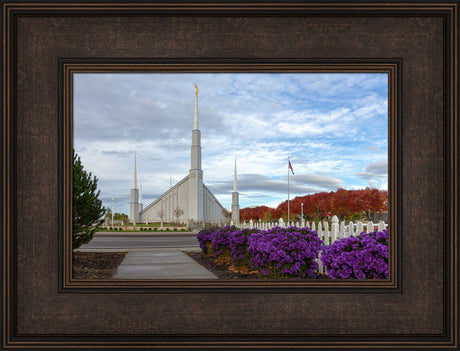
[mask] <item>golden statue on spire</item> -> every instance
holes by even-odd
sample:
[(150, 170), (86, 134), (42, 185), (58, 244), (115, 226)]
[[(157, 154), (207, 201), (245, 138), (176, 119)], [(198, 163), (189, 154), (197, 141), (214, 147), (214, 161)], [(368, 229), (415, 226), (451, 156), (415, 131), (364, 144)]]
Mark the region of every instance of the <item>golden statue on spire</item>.
[(196, 98), (198, 95), (199, 90), (196, 84), (195, 85), (195, 90)]

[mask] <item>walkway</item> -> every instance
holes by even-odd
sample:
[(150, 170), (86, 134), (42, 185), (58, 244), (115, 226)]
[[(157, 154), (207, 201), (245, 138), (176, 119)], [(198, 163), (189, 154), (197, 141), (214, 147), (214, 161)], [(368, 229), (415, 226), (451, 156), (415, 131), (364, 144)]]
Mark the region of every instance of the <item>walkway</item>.
[(219, 278), (199, 264), (179, 249), (175, 248), (161, 248), (159, 249), (137, 250), (129, 250), (126, 256), (118, 268), (112, 279), (217, 279)]

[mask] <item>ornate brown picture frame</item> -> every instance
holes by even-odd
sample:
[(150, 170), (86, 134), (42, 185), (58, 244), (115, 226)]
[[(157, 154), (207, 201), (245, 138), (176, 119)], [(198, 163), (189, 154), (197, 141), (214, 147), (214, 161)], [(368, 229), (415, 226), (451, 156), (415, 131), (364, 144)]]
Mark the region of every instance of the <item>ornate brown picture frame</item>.
[[(347, 5), (338, 3), (190, 3), (176, 2), (152, 3), (39, 2), (19, 3), (6, 1), (2, 4), (3, 44), (2, 215), (3, 349), (289, 349), (372, 349), (458, 349), (458, 185), (458, 80), (458, 8), (456, 0), (438, 4), (365, 2)], [(73, 281), (70, 274), (71, 266), (69, 239), (71, 220), (72, 73), (84, 71), (231, 72), (383, 71), (389, 73), (389, 133), (390, 277), (388, 281), (259, 282), (147, 281)]]

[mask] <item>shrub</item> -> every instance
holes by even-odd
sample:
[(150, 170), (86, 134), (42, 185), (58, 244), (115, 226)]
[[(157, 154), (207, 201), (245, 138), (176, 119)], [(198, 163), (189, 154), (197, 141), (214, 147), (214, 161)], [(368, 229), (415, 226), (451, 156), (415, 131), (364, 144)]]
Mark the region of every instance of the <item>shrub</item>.
[(243, 229), (241, 230), (234, 230), (229, 233), (229, 247), (231, 251), (231, 260), (234, 265), (238, 268), (245, 267), (249, 267), (251, 257), (248, 251), (248, 238), (253, 234), (260, 231), (256, 229)]
[(363, 279), (367, 278), (376, 279), (388, 279), (388, 230), (381, 232), (376, 231), (368, 234), (364, 232), (356, 237), (352, 236), (335, 241), (333, 244), (324, 248), (321, 254), (321, 260), (329, 276), (333, 279)]
[(248, 251), (251, 256), (251, 266), (259, 271), (260, 276), (264, 278), (293, 278), (309, 277), (316, 278), (314, 272), (318, 267), (316, 260), (321, 249), (322, 241), (318, 236), (316, 231), (312, 231), (308, 228), (299, 228), (293, 227), (285, 228), (275, 227), (271, 229), (254, 233), (248, 238)]
[(206, 254), (210, 255), (212, 254), (214, 258), (221, 256), (225, 256), (230, 257), (230, 253), (229, 240), (230, 233), (237, 230), (235, 226), (226, 226), (221, 228), (211, 227), (202, 231), (198, 233), (197, 238), (200, 243), (200, 247)]
[(197, 234), (197, 239), (199, 243), (200, 247), (201, 250), (207, 255), (213, 254), (212, 253), (211, 243), (211, 239), (213, 232), (217, 229), (215, 228), (208, 228), (201, 231)]

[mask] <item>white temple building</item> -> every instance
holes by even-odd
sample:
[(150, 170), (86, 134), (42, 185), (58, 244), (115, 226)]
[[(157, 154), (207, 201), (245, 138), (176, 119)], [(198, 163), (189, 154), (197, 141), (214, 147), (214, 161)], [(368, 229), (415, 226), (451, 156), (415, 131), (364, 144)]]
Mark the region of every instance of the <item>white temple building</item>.
[[(206, 186), (203, 182), (203, 171), (201, 167), (201, 133), (199, 129), (198, 108), (198, 89), (196, 86), (196, 92), (194, 120), (194, 126), (192, 132), (191, 159), (191, 166), (188, 175), (178, 182), (150, 204), (143, 208), (142, 202), (137, 185), (136, 158), (134, 158), (134, 168), (133, 187), (131, 191), (130, 214), (130, 221), (134, 223), (139, 222), (188, 222), (223, 223), (229, 220), (225, 217), (226, 210)], [(235, 224), (239, 222), (239, 214), (238, 193), (236, 189), (236, 160), (235, 162), (234, 185), (232, 196), (232, 211), (237, 214), (232, 213), (232, 220)], [(183, 211), (179, 217), (176, 215)]]

